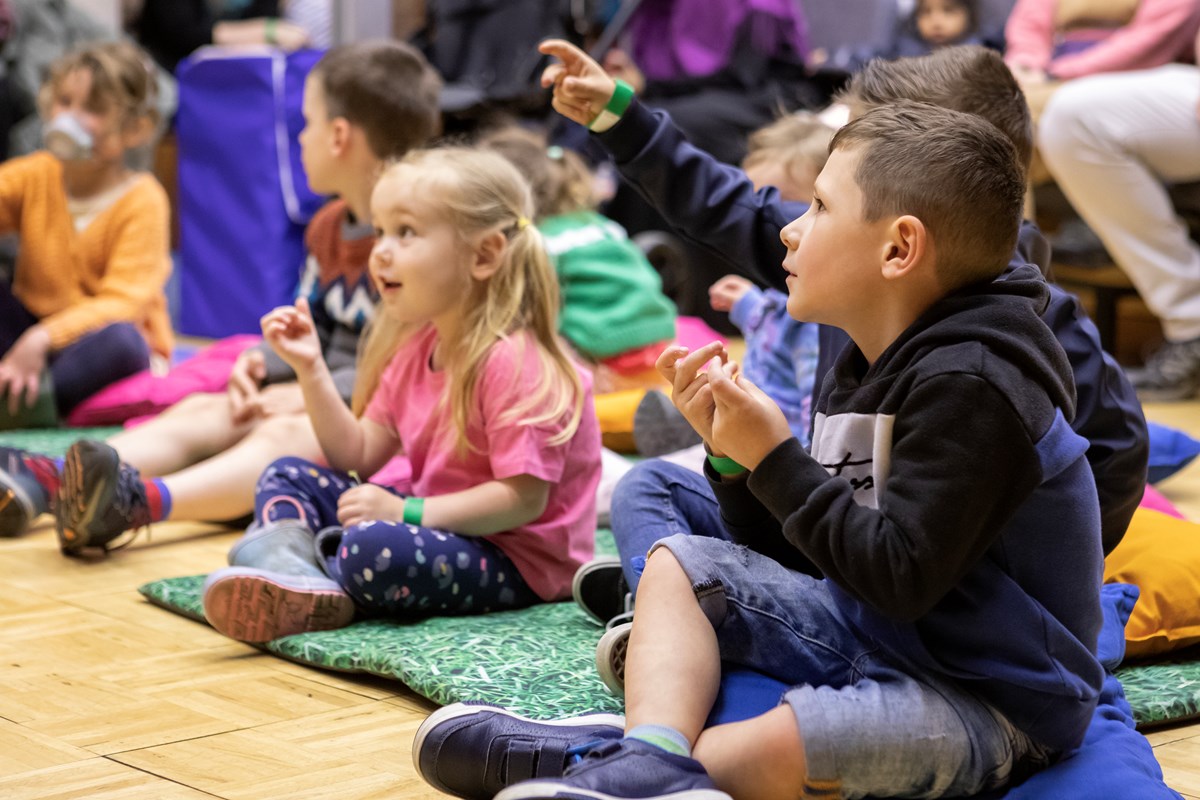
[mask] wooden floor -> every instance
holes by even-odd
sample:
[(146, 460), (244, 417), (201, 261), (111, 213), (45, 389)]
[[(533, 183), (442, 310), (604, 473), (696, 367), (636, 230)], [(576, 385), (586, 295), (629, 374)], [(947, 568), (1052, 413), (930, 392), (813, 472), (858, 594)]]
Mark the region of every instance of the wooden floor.
[[(62, 559), (46, 526), (21, 539), (0, 541), (0, 797), (9, 799), (168, 800), (216, 797), (234, 800), (398, 798), (436, 797), (412, 771), (410, 752), (413, 733), (432, 706), (395, 682), (349, 677), (296, 665), (228, 640), (201, 625), (147, 604), (135, 591), (140, 584), (158, 578), (199, 573), (220, 566), (236, 533), (197, 525), (155, 525), (152, 538), (99, 563)], [(1171, 786), (1193, 800), (1200, 800), (1200, 724), (1156, 732), (1149, 736)], [(1200, 465), (1195, 465), (1159, 487), (1194, 519), (1200, 520)], [(1200, 402), (1147, 408), (1149, 417), (1200, 436)]]

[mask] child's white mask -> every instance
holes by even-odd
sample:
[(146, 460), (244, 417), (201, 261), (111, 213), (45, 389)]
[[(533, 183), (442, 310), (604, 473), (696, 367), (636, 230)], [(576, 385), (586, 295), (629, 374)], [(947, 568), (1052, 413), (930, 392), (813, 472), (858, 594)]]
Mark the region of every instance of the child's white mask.
[(92, 136), (75, 115), (69, 112), (64, 112), (57, 115), (44, 130), (43, 137), (46, 149), (61, 161), (76, 161), (85, 160), (91, 157), (94, 141)]

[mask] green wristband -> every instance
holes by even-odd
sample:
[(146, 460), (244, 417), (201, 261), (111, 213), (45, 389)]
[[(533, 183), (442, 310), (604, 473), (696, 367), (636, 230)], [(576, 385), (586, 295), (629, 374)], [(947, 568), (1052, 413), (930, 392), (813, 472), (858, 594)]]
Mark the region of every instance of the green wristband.
[(422, 525), (425, 499), (418, 497), (408, 497), (404, 499), (403, 516), (403, 522), (407, 524), (419, 526)]
[(266, 17), (264, 23), (264, 38), (266, 43), (272, 45), (277, 44), (277, 26), (278, 20), (274, 17)]
[(731, 458), (723, 457), (719, 457), (709, 454), (707, 457), (708, 462), (719, 475), (724, 476), (736, 476), (748, 471), (746, 468)]
[(633, 88), (626, 82), (620, 79), (615, 79), (615, 88), (605, 107), (587, 126), (589, 130), (601, 132), (610, 128), (618, 122), (631, 104), (635, 93)]

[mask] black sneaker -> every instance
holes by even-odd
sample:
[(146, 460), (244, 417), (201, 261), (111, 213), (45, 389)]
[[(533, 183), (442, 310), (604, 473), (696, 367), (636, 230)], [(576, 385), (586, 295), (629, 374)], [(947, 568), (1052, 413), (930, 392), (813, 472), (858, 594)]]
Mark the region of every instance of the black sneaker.
[(1127, 374), (1140, 399), (1144, 402), (1167, 402), (1185, 400), (1195, 396), (1200, 390), (1200, 337), (1180, 342), (1165, 342), (1147, 361), (1144, 367), (1127, 370)]
[(626, 613), (632, 609), (633, 600), (621, 566), (620, 560), (614, 557), (599, 557), (580, 566), (574, 576), (572, 584), (572, 595), (578, 606), (600, 625), (606, 625), (614, 618)]
[(700, 443), (702, 439), (673, 404), (669, 396), (658, 390), (648, 390), (635, 410), (633, 426), (633, 437), (638, 454), (649, 457), (656, 457), (687, 448)]
[[(116, 451), (105, 443), (92, 440), (80, 440), (69, 448), (65, 457), (62, 480), (54, 510), (60, 548), (65, 555), (79, 555), (92, 548), (106, 552), (117, 548), (110, 543), (127, 530), (149, 526), (151, 517), (143, 483), (137, 470), (121, 461)], [(117, 547), (133, 541), (131, 537)]]
[(55, 474), (58, 470), (52, 459), (13, 447), (0, 447), (0, 537), (14, 537), (23, 534), (35, 517), (49, 510), (49, 499), (38, 474), (38, 470), (47, 470)]
[(609, 714), (596, 714), (550, 721), (531, 720), (499, 707), (480, 704), (458, 703), (438, 709), (421, 724), (414, 739), (412, 755), (416, 772), (437, 790), (461, 797), (488, 800), (505, 787), (532, 778), (559, 778), (568, 766), (597, 744), (622, 739), (624, 722), (622, 717)]

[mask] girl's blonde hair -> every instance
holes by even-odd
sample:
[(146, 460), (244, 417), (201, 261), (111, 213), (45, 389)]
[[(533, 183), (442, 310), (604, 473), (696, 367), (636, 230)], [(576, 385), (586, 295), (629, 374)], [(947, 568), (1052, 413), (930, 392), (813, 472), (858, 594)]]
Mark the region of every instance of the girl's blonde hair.
[(493, 131), (479, 140), (479, 146), (499, 153), (512, 163), (529, 182), (534, 197), (536, 219), (595, 208), (593, 176), (581, 157), (571, 150), (549, 146), (545, 136), (516, 126), (511, 126)]
[(141, 48), (126, 42), (109, 42), (89, 45), (68, 53), (53, 63), (38, 95), (39, 110), (43, 117), (47, 116), (55, 92), (68, 75), (78, 70), (86, 70), (93, 78), (87, 103), (104, 113), (111, 107), (119, 108), (125, 121), (146, 117), (157, 123), (157, 85), (152, 63)]
[[(384, 176), (400, 170), (418, 171), (429, 203), (446, 215), (464, 241), (484, 232), (502, 231), (508, 239), (500, 267), (486, 280), (473, 280), (465, 302), (457, 341), (444, 343), (448, 381), (444, 402), (448, 402), (456, 449), (461, 455), (472, 447), (467, 438), (467, 426), (482, 365), (493, 345), (523, 331), (530, 333), (537, 351), (538, 380), (523, 402), (506, 412), (505, 418), (526, 425), (554, 424), (569, 414), (568, 422), (550, 442), (559, 445), (573, 438), (582, 417), (584, 395), (581, 379), (558, 337), (559, 286), (540, 234), (530, 221), (534, 212), (530, 189), (514, 166), (497, 153), (462, 147), (444, 147), (412, 152), (386, 170)], [(370, 324), (360, 352), (352, 408), (357, 415), (362, 415), (385, 367), (404, 340), (413, 334), (417, 326), (399, 324), (381, 308)], [(512, 380), (518, 380), (522, 354), (519, 348)]]

